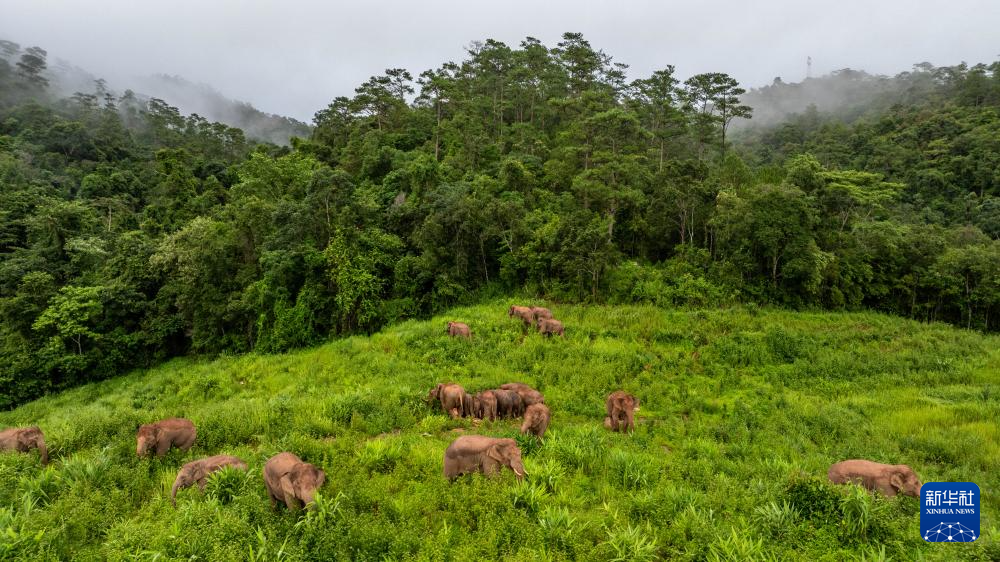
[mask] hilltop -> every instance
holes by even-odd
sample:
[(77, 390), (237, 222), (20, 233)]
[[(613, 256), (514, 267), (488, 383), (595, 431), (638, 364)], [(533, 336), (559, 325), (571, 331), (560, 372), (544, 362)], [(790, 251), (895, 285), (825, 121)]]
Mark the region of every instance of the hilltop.
[[(450, 311), (427, 321), (406, 321), (368, 337), (356, 336), (282, 355), (174, 359), (158, 367), (51, 395), (0, 414), (0, 427), (38, 423), (47, 434), (53, 463), (41, 470), (37, 455), (0, 454), (0, 506), (0, 559), (62, 559), (388, 559), (649, 560), (654, 558), (695, 559), (938, 559), (997, 557), (997, 495), (984, 495), (983, 538), (973, 545), (932, 545), (920, 540), (916, 499), (887, 499), (825, 483), (826, 468), (835, 461), (856, 456), (912, 465), (924, 481), (973, 481), (986, 492), (1000, 484), (996, 419), (1000, 409), (1000, 339), (939, 324), (927, 324), (871, 313), (797, 313), (751, 308), (683, 311), (646, 306), (550, 306), (568, 327), (565, 339), (526, 334), (505, 313), (508, 300)], [(554, 416), (543, 446), (519, 437), (529, 478), (519, 486), (509, 471), (493, 481), (476, 476), (448, 484), (440, 470), (446, 444), (462, 433), (516, 436), (516, 421), (450, 420), (424, 402), (429, 387), (450, 379), (473, 391), (517, 379), (542, 390)], [(328, 473), (317, 511), (306, 515), (270, 511), (260, 473), (266, 457), (290, 449)], [(134, 433), (138, 424), (173, 415), (187, 416), (198, 425), (198, 441), (187, 455), (174, 451), (162, 461), (136, 459)], [(211, 482), (205, 497), (194, 488), (180, 493), (176, 511), (169, 503), (169, 488), (179, 466), (190, 459), (223, 452), (239, 455), (250, 463), (249, 475), (228, 474)], [(601, 428), (604, 395), (621, 387), (642, 399), (634, 436), (613, 434)], [(468, 321), (475, 335), (471, 342), (446, 337), (446, 320)]]

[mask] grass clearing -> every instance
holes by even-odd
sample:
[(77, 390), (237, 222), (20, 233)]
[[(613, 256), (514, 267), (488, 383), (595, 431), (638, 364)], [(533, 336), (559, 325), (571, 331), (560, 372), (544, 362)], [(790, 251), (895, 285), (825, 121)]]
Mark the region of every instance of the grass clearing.
[[(457, 310), (428, 321), (409, 321), (369, 337), (353, 337), (292, 354), (173, 360), (159, 367), (47, 397), (0, 415), (0, 426), (39, 424), (45, 433), (53, 463), (43, 470), (36, 455), (0, 454), (0, 559), (413, 560), (596, 560), (871, 559), (986, 560), (999, 558), (1000, 470), (1000, 339), (937, 324), (927, 325), (876, 314), (798, 313), (755, 309), (680, 311), (649, 307), (551, 306), (567, 327), (566, 338), (545, 340), (506, 317), (507, 300)], [(920, 540), (917, 499), (877, 497), (825, 483), (826, 469), (835, 461), (856, 457), (911, 465), (924, 481), (976, 481), (984, 492), (983, 538), (971, 545), (932, 545)], [(517, 435), (520, 420), (485, 422), (451, 420), (423, 401), (433, 383), (451, 380), (474, 392), (510, 381), (528, 382), (544, 393), (553, 418), (543, 445)], [(519, 485), (508, 471), (500, 478), (465, 477), (449, 485), (441, 473), (442, 453), (454, 437), (470, 433), (519, 438), (529, 478)], [(299, 514), (270, 510), (260, 471), (267, 457), (286, 449), (323, 468), (328, 476), (315, 512)], [(135, 458), (135, 426), (169, 416), (188, 416), (198, 427), (198, 441), (189, 453), (171, 452), (162, 461)], [(194, 487), (179, 492), (177, 509), (170, 507), (169, 488), (181, 464), (220, 452), (238, 455), (251, 465), (247, 475), (231, 470), (211, 479), (203, 495)], [(604, 396), (619, 387), (642, 399), (633, 436), (603, 430)], [(444, 335), (448, 319), (469, 323), (475, 335), (471, 341)]]

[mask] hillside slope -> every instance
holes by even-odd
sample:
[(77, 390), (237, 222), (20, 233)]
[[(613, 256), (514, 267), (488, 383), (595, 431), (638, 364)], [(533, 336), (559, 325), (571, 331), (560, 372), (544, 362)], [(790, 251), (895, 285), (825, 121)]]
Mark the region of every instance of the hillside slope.
[[(1000, 338), (872, 314), (796, 313), (749, 309), (683, 312), (649, 307), (553, 306), (567, 326), (566, 338), (548, 340), (522, 331), (505, 313), (509, 301), (454, 310), (430, 321), (409, 321), (369, 337), (354, 337), (288, 355), (227, 357), (211, 361), (177, 359), (158, 368), (71, 390), (0, 414), (0, 427), (38, 423), (47, 434), (53, 463), (41, 470), (37, 455), (0, 454), (0, 559), (329, 559), (554, 560), (745, 559), (770, 556), (788, 559), (843, 560), (882, 555), (897, 559), (997, 558), (1000, 435)], [(453, 380), (474, 391), (516, 379), (538, 386), (554, 414), (544, 446), (520, 438), (529, 478), (519, 486), (509, 471), (492, 481), (476, 476), (448, 484), (440, 470), (447, 443), (463, 432), (514, 437), (518, 423), (451, 421), (422, 401), (433, 382)], [(824, 483), (831, 462), (856, 456), (912, 465), (925, 481), (978, 482), (985, 499), (982, 539), (973, 545), (932, 545), (920, 540), (917, 500), (875, 498)], [(328, 476), (317, 510), (307, 516), (269, 509), (260, 472), (266, 457), (287, 449), (324, 468)], [(190, 417), (198, 426), (198, 441), (188, 454), (173, 452), (161, 461), (136, 459), (134, 433), (137, 424), (175, 415)], [(178, 466), (191, 459), (224, 452), (240, 455), (250, 463), (249, 475), (228, 474), (210, 483), (206, 497), (192, 489), (180, 492), (176, 511), (169, 503), (169, 490)], [(635, 435), (612, 434), (601, 428), (604, 396), (621, 387), (642, 399)], [(448, 339), (443, 328), (449, 318), (470, 323), (476, 336), (470, 341)]]

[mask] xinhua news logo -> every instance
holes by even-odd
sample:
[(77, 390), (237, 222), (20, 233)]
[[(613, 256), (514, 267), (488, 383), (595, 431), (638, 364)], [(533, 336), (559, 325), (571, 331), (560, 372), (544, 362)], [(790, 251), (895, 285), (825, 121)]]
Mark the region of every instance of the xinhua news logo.
[(976, 484), (968, 482), (930, 482), (923, 485), (921, 489), (921, 533), (926, 542), (973, 542), (980, 537), (980, 509), (981, 503), (980, 488)]

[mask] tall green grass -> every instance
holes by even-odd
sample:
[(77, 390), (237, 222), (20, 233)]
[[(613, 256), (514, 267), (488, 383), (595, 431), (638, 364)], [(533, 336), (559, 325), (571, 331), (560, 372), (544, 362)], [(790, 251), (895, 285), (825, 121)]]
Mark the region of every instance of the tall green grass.
[[(725, 560), (997, 559), (1000, 460), (1000, 339), (935, 324), (926, 325), (875, 314), (796, 313), (754, 309), (675, 311), (641, 307), (550, 306), (567, 327), (566, 338), (543, 339), (506, 317), (507, 300), (453, 311), (430, 321), (409, 321), (369, 337), (354, 337), (288, 355), (173, 360), (160, 367), (51, 396), (0, 414), (0, 426), (39, 424), (46, 434), (53, 463), (42, 469), (36, 455), (0, 453), (0, 560), (297, 560), (324, 559), (380, 560), (650, 560), (654, 559)], [(476, 475), (449, 484), (442, 474), (442, 452), (456, 436), (472, 433), (518, 438), (518, 421), (451, 420), (424, 401), (428, 389), (438, 381), (457, 381), (473, 392), (513, 380), (533, 384), (545, 394), (553, 419), (544, 443), (519, 438), (529, 478), (518, 484), (509, 472), (492, 481)], [(923, 480), (976, 481), (984, 491), (983, 537), (972, 545), (930, 545), (920, 539), (917, 499), (885, 499), (824, 481), (830, 463), (857, 457), (912, 465)], [(297, 513), (270, 509), (260, 472), (267, 457), (286, 449), (325, 469), (328, 478), (313, 512)], [(198, 424), (198, 441), (189, 453), (173, 451), (161, 460), (134, 457), (135, 426), (168, 416), (186, 416)], [(239, 455), (250, 464), (249, 472), (226, 471), (210, 479), (204, 495), (194, 486), (179, 493), (176, 510), (169, 503), (169, 488), (181, 464), (217, 452)], [(642, 399), (634, 435), (603, 430), (604, 397), (619, 387)], [(471, 324), (473, 340), (447, 338), (442, 326), (451, 319)]]

